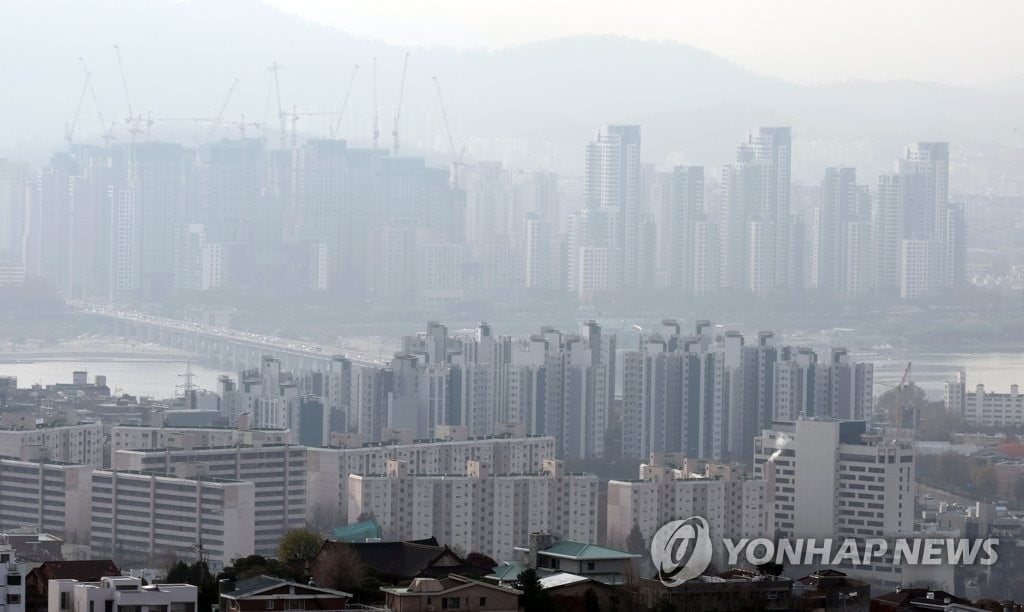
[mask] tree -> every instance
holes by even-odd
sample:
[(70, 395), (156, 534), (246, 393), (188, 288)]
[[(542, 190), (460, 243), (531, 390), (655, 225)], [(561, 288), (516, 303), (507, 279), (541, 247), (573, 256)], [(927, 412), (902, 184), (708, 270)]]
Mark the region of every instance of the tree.
[(494, 559), (482, 553), (477, 552), (473, 552), (468, 555), (465, 558), (466, 563), (472, 566), (479, 567), (490, 570), (498, 565)]
[(361, 559), (352, 547), (347, 544), (339, 542), (331, 542), (321, 550), (312, 568), (312, 576), (316, 583), (327, 588), (346, 591), (355, 591), (364, 581), (366, 577), (366, 572)]
[(278, 546), (277, 556), (280, 561), (287, 562), (298, 560), (306, 561), (313, 557), (319, 550), (325, 539), (318, 533), (309, 529), (294, 529), (285, 533)]
[(996, 499), (999, 495), (999, 482), (997, 473), (994, 466), (990, 465), (985, 465), (974, 470), (971, 476), (971, 482), (973, 487), (978, 494), (988, 499)]
[(218, 584), (216, 579), (210, 572), (207, 564), (201, 560), (189, 565), (181, 561), (177, 561), (169, 568), (165, 579), (166, 583), (181, 583), (190, 584), (197, 587), (197, 611), (202, 612), (208, 612), (218, 600)]
[(517, 577), (517, 582), (522, 593), (519, 598), (520, 608), (525, 612), (545, 612), (551, 609), (549, 594), (543, 589), (538, 575), (535, 570), (531, 568), (527, 568), (520, 573)]
[(1024, 474), (1017, 476), (1013, 486), (1013, 497), (1017, 508), (1024, 507)]
[(769, 560), (762, 564), (756, 566), (757, 571), (761, 574), (771, 576), (780, 576), (784, 569), (784, 564)]

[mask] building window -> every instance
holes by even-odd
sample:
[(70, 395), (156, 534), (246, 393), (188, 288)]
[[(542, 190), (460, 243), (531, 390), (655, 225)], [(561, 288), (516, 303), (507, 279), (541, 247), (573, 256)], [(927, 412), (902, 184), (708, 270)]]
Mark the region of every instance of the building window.
[(21, 603), (20, 594), (8, 594), (6, 600), (8, 605), (18, 605)]
[(480, 597), (479, 600), (479, 607), (484, 607), (486, 606), (487, 598), (485, 597)]
[(591, 570), (591, 571), (595, 569), (595, 562), (587, 562), (587, 570)]
[(289, 599), (285, 601), (284, 610), (305, 610), (305, 600), (299, 599)]
[(273, 610), (275, 606), (274, 605), (274, 601), (272, 600), (267, 600), (265, 603), (265, 609), (269, 610)]
[(20, 574), (8, 574), (7, 579), (7, 585), (12, 586), (19, 586), (22, 584), (22, 580)]
[(458, 597), (443, 597), (442, 600), (442, 609), (450, 610), (459, 609), (460, 605), (460, 601)]

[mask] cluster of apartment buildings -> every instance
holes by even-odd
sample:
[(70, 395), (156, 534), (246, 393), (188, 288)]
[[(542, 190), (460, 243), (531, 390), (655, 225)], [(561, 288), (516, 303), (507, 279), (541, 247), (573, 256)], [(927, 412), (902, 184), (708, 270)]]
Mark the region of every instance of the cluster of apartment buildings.
[(72, 297), (160, 299), (179, 292), (232, 289), (267, 292), (263, 278), (290, 278), (289, 290), (330, 292), (351, 304), (411, 300), (440, 304), (524, 288), (567, 292), (586, 300), (601, 292), (660, 287), (688, 295), (727, 291), (758, 295), (807, 287), (852, 296), (875, 292), (913, 298), (963, 283), (966, 265), (963, 209), (949, 200), (949, 152), (947, 142), (916, 143), (907, 148), (895, 172), (881, 174), (874, 189), (858, 182), (855, 168), (826, 168), (815, 205), (795, 207), (791, 193), (792, 135), (789, 127), (757, 127), (737, 146), (735, 159), (721, 167), (717, 185), (706, 179), (703, 166), (677, 166), (662, 172), (642, 161), (641, 127), (637, 125), (608, 125), (585, 146), (583, 178), (560, 177), (545, 171), (524, 172), (490, 160), (432, 169), (422, 157), (389, 155), (385, 150), (352, 147), (341, 139), (313, 139), (276, 149), (255, 138), (226, 139), (193, 148), (157, 141), (100, 146), (78, 145), (56, 154), (38, 172), (12, 162), (0, 163), (0, 217), (9, 220), (0, 236), (0, 282), (19, 282), (27, 276), (41, 276)]
[(660, 330), (641, 336), (639, 348), (623, 353), (622, 426), (622, 455), (639, 461), (655, 453), (676, 453), (718, 461), (751, 462), (751, 439), (775, 422), (817, 417), (856, 420), (870, 416), (873, 403), (873, 364), (853, 362), (845, 349), (835, 348), (824, 356), (806, 348), (778, 344), (771, 332), (760, 332), (752, 343), (737, 331), (718, 332), (709, 321), (698, 321), (692, 333), (686, 334), (675, 320), (664, 320)]
[(534, 273), (544, 266), (527, 261), (528, 278), (551, 278), (583, 297), (610, 290), (638, 287), (668, 287), (689, 295), (704, 295), (724, 290), (759, 295), (805, 287), (843, 295), (883, 294), (914, 298), (964, 283), (966, 269), (963, 206), (949, 203), (949, 144), (941, 142), (916, 143), (907, 147), (896, 172), (881, 174), (876, 189), (858, 183), (855, 167), (826, 168), (816, 203), (800, 213), (791, 208), (792, 133), (788, 127), (761, 127), (751, 131), (738, 146), (734, 162), (722, 166), (718, 186), (706, 184), (704, 167), (679, 165), (664, 173), (640, 162), (641, 142), (639, 125), (614, 125), (601, 129), (586, 150), (583, 209), (570, 214), (565, 234), (549, 244), (553, 228), (537, 217), (527, 221), (527, 242), (527, 257), (549, 258), (564, 245), (564, 272)]

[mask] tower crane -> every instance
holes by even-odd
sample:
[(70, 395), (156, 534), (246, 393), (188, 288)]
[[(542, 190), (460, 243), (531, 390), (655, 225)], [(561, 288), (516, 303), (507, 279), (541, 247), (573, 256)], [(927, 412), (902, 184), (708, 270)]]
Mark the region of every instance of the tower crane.
[(911, 379), (912, 366), (912, 362), (908, 362), (899, 383), (893, 385), (875, 380), (875, 384), (891, 388), (896, 391), (896, 396), (895, 403), (887, 416), (890, 428), (902, 427), (902, 422), (901, 413), (904, 403), (904, 393), (909, 390), (913, 383)]
[[(106, 122), (99, 104), (95, 89), (94, 83), (91, 78), (92, 72), (87, 66), (83, 58), (79, 57), (78, 59), (83, 71), (86, 76), (86, 80), (83, 86), (83, 98), (86, 90), (88, 90), (100, 124), (101, 130), (101, 136), (104, 143), (104, 147), (109, 147), (110, 141), (114, 138), (112, 134), (113, 126), (117, 122), (113, 121), (108, 125)], [(76, 110), (75, 119), (70, 128), (70, 132), (67, 136), (70, 145), (76, 125), (79, 111)], [(79, 106), (80, 111), (83, 102), (80, 98)]]
[(133, 142), (136, 135), (142, 132), (138, 125), (143, 121), (141, 115), (135, 116), (130, 96), (123, 64), (122, 56), (118, 44), (113, 45), (116, 55), (120, 76), (128, 110), (128, 116), (125, 123), (132, 137)]
[(87, 91), (91, 82), (91, 74), (85, 66), (84, 61), (80, 56), (78, 59), (82, 64), (85, 76), (82, 88), (74, 114), (71, 122), (65, 124), (65, 139), (70, 147), (73, 141), (73, 137), (74, 133)]
[(286, 116), (282, 106), (279, 79), (279, 72), (282, 67), (275, 61), (268, 69), (273, 75), (273, 85), (276, 95), (276, 99), (278, 111), (280, 134), (280, 145), (282, 149), (285, 147), (287, 138)]
[(409, 53), (405, 52), (403, 66), (401, 76), (399, 95), (393, 122), (393, 155), (398, 156), (400, 144), (399, 133), (399, 125), (403, 99), (404, 97), (404, 87), (408, 63)]
[(359, 66), (355, 65), (351, 75), (345, 96), (340, 110), (330, 130), (331, 137), (334, 138), (339, 131), (342, 118), (346, 110), (354, 82)]
[(457, 155), (454, 138), (451, 130), (441, 89), (438, 79), (434, 75), (433, 80), (437, 93), (441, 109), (445, 129), (449, 143), (452, 157), (452, 167), (451, 182), (454, 186), (458, 186), (460, 182), (460, 169), (465, 151), (465, 146)]
[(214, 122), (209, 131), (208, 138), (212, 138), (216, 130), (221, 123), (225, 111), (239, 82), (239, 78), (235, 78), (231, 85)]

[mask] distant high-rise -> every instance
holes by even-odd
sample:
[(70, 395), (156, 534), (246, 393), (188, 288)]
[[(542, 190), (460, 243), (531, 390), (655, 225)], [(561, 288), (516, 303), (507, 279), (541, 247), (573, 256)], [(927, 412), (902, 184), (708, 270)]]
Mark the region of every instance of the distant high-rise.
[(856, 216), (858, 195), (855, 168), (826, 168), (821, 185), (821, 200), (812, 234), (813, 238), (809, 253), (812, 263), (810, 277), (812, 287), (835, 291), (842, 289), (847, 254), (846, 233), (847, 223)]
[(793, 282), (789, 248), (790, 234), (791, 148), (791, 130), (787, 127), (760, 127), (748, 134), (747, 141), (739, 146), (738, 156), (740, 160), (755, 161), (765, 165), (764, 188), (761, 194), (760, 207), (757, 213), (765, 224), (765, 232), (770, 260), (768, 285), (772, 288), (789, 288)]
[(667, 227), (665, 233), (667, 239), (666, 260), (667, 286), (679, 289), (686, 295), (692, 294), (694, 290), (695, 263), (697, 259), (697, 243), (695, 235), (695, 225), (704, 213), (704, 168), (697, 166), (677, 166), (672, 170), (668, 213), (662, 221)]
[(639, 230), (642, 214), (642, 195), (640, 155), (641, 151), (640, 127), (635, 125), (610, 125), (598, 131), (596, 138), (586, 146), (584, 186), (585, 207), (590, 210), (611, 209), (617, 211), (618, 223), (611, 247), (610, 262), (612, 274), (609, 288), (636, 286), (639, 275), (640, 250), (639, 245)]

